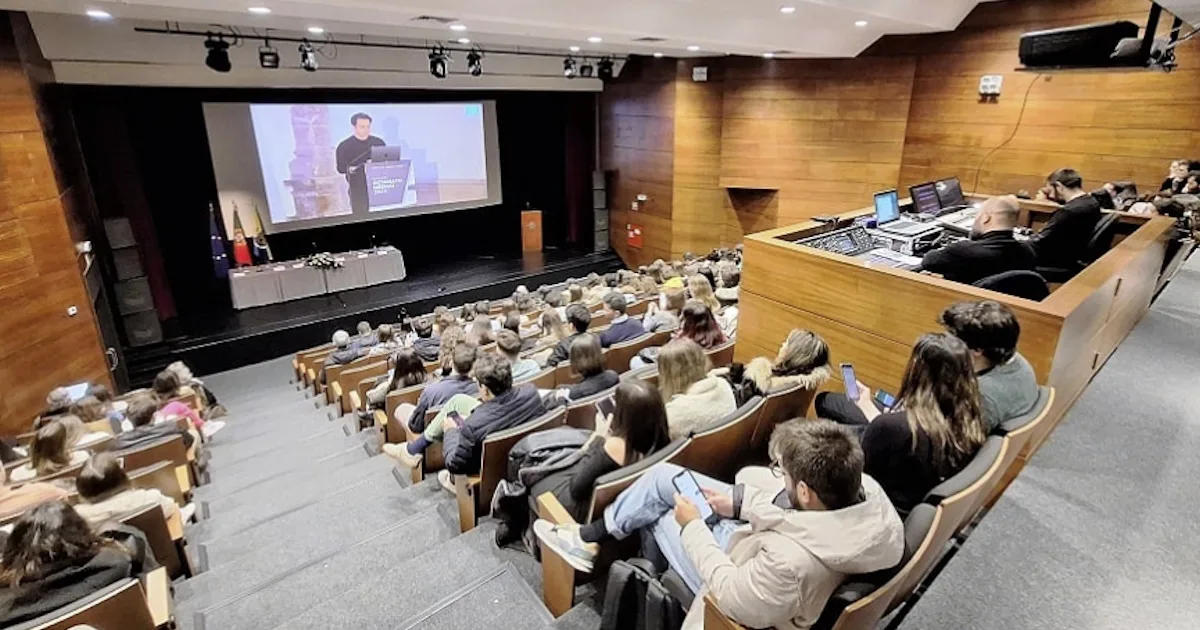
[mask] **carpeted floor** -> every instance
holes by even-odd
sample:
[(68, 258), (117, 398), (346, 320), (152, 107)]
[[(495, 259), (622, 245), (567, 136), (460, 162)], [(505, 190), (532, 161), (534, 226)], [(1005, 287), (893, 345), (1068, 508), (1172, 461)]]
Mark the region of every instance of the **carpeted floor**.
[(924, 630), (1177, 630), (1200, 627), (1200, 546), (1195, 538), (1200, 509), (1196, 487), (1200, 474), (1200, 343), (1200, 257), (1193, 256), (1095, 378), (1059, 426), (903, 623), (901, 629)]

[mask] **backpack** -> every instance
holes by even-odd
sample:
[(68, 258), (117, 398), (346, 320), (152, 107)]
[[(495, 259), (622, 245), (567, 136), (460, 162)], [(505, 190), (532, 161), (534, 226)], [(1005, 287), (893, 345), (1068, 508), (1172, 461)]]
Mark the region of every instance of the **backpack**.
[(660, 580), (661, 575), (650, 560), (639, 558), (614, 562), (610, 567), (605, 594), (600, 630), (680, 630), (687, 612)]

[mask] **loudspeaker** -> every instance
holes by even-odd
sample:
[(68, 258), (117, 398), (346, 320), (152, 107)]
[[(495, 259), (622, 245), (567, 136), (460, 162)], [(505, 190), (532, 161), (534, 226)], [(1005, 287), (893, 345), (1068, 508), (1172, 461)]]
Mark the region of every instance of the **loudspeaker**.
[(147, 279), (143, 277), (116, 282), (115, 291), (119, 312), (123, 315), (127, 315), (149, 311), (154, 311), (154, 305), (149, 285)]
[(117, 249), (136, 246), (136, 240), (134, 236), (128, 219), (122, 217), (104, 220), (104, 227), (110, 248)]
[(139, 346), (162, 342), (162, 330), (156, 314), (153, 310), (123, 316), (123, 321), (127, 339), (132, 346)]
[(594, 234), (594, 252), (604, 252), (610, 250), (608, 192), (610, 176), (609, 171), (593, 171), (592, 184), (594, 220), (593, 228)]
[(117, 280), (127, 280), (143, 276), (145, 275), (137, 248), (125, 248), (113, 251), (113, 258), (116, 271)]

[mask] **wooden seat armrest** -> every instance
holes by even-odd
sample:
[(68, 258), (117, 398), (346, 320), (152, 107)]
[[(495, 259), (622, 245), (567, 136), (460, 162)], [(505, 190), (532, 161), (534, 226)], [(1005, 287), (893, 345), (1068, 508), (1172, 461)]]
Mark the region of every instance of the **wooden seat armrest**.
[[(576, 580), (576, 571), (563, 558), (552, 549), (542, 546), (541, 551), (541, 564), (543, 571), (543, 601), (547, 608), (556, 618), (562, 616), (574, 606), (574, 600)], [(538, 517), (556, 524), (575, 524), (574, 519), (551, 492), (545, 492), (537, 497)]]
[(382, 410), (375, 410), (373, 413), (373, 417), (376, 428), (385, 428), (388, 423), (388, 418), (386, 413)]
[(478, 489), (481, 483), (481, 478), (477, 475), (454, 475), (457, 503), (460, 521), (460, 531), (464, 533), (474, 528), (478, 521), (478, 512), (480, 507), (477, 503), (478, 499)]
[(190, 471), (188, 466), (180, 465), (175, 467), (175, 474), (181, 490), (186, 496), (192, 489), (193, 485), (191, 481)]
[(550, 492), (545, 492), (537, 497), (538, 517), (542, 519), (558, 525), (567, 524), (576, 524), (575, 520), (566, 510), (561, 504), (559, 500)]
[(703, 626), (704, 630), (745, 630), (744, 627), (738, 624), (724, 614), (719, 608), (711, 595), (705, 595), (704, 602), (705, 610), (704, 608)]
[(154, 623), (159, 628), (171, 627), (173, 618), (173, 604), (171, 592), (171, 582), (165, 568), (161, 567), (146, 574), (142, 579), (142, 585), (145, 592), (147, 605)]
[(342, 399), (343, 393), (342, 387), (338, 381), (335, 381), (328, 386), (332, 394), (333, 401), (337, 401)]
[(348, 393), (349, 403), (349, 407), (352, 412), (358, 412), (363, 409), (362, 400), (356, 389)]

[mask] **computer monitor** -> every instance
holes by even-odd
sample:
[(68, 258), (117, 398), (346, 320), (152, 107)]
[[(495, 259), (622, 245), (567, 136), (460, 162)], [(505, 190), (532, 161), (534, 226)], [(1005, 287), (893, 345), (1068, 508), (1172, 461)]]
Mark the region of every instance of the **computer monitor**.
[(371, 148), (370, 158), (372, 162), (397, 162), (401, 161), (401, 147), (397, 146), (375, 146)]
[(876, 193), (874, 199), (876, 214), (876, 225), (883, 225), (899, 219), (900, 215), (898, 192), (895, 189)]
[(914, 211), (921, 214), (932, 214), (936, 215), (941, 209), (941, 204), (939, 198), (936, 184), (933, 182), (928, 182), (916, 186), (910, 187), (910, 196), (914, 207)]
[(966, 203), (960, 182), (957, 177), (953, 177), (936, 182), (937, 195), (940, 203), (941, 208), (948, 208), (962, 206), (966, 205)]

